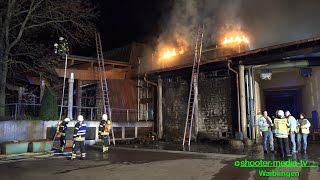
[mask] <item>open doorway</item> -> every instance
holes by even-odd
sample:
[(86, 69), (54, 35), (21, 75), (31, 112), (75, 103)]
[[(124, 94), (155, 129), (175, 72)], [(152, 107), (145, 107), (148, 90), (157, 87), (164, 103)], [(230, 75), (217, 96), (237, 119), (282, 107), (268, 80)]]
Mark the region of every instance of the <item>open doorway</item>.
[(302, 104), (301, 106), (302, 101), (301, 96), (301, 89), (289, 90), (281, 89), (278, 89), (274, 90), (264, 90), (265, 103), (265, 107), (268, 112), (269, 112), (270, 116), (274, 116), (276, 111), (280, 109), (286, 111), (284, 110), (288, 110), (290, 111), (292, 116), (297, 117), (299, 117), (298, 116), (302, 109)]

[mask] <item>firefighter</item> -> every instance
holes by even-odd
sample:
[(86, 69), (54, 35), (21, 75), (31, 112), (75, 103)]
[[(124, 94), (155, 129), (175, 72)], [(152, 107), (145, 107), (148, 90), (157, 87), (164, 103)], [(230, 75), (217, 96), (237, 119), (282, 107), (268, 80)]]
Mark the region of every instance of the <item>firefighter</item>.
[(107, 152), (108, 150), (108, 149), (110, 142), (110, 138), (111, 124), (111, 120), (109, 119), (108, 118), (107, 114), (103, 114), (102, 117), (102, 119), (100, 123), (99, 130), (99, 138), (103, 140), (103, 148), (102, 152)]
[(284, 115), (284, 113), (282, 110), (278, 110), (276, 114), (276, 118), (274, 119), (275, 135), (276, 139), (277, 137), (279, 149), (280, 155), (282, 157), (288, 156), (292, 156), (289, 152), (288, 132), (287, 120)]
[(66, 135), (67, 125), (70, 121), (70, 119), (69, 118), (65, 118), (64, 121), (61, 122), (58, 127), (57, 135), (60, 136), (60, 152), (64, 152), (64, 148), (66, 144)]
[(80, 148), (81, 156), (80, 160), (81, 159), (83, 159), (86, 157), (85, 146), (85, 138), (87, 126), (85, 122), (84, 121), (84, 117), (81, 115), (80, 114), (77, 118), (78, 122), (75, 125), (74, 136), (73, 134), (74, 141), (73, 148), (71, 156), (71, 160), (76, 158), (76, 154), (78, 149)]

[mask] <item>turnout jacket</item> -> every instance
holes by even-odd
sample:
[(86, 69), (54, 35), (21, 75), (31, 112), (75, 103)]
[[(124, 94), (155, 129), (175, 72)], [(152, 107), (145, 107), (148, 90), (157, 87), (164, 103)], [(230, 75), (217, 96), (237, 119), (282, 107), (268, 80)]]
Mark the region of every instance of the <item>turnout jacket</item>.
[(84, 121), (80, 122), (82, 121), (78, 121), (75, 126), (74, 133), (73, 137), (75, 141), (84, 141), (85, 139), (86, 132), (87, 126), (85, 122)]
[(64, 121), (60, 123), (58, 127), (58, 133), (59, 133), (63, 136), (65, 136), (66, 135), (67, 125), (69, 123)]
[(99, 131), (99, 135), (109, 135), (109, 134), (111, 130), (111, 122), (109, 119), (110, 123), (108, 126), (107, 121), (103, 120), (100, 122)]

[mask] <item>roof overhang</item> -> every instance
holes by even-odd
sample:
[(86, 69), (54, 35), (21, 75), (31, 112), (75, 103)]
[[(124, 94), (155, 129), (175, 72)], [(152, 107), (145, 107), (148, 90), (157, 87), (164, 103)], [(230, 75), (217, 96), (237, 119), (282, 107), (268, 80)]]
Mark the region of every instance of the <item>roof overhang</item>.
[[(228, 60), (232, 60), (234, 66), (241, 64), (249, 66), (250, 65), (268, 64), (270, 63), (292, 61), (305, 60), (314, 61), (320, 59), (320, 36), (313, 38), (307, 39), (286, 43), (257, 49), (234, 54), (225, 56), (211, 58), (205, 60), (201, 59), (200, 66), (204, 66), (210, 64), (221, 62), (227, 62)], [(168, 72), (173, 71), (189, 68), (193, 67), (193, 63), (186, 64), (148, 72), (147, 74), (152, 75), (157, 75)]]

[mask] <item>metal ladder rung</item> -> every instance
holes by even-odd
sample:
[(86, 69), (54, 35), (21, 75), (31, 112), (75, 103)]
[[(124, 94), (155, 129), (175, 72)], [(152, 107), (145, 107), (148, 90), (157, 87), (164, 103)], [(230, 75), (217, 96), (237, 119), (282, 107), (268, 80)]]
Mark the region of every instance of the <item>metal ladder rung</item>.
[[(102, 113), (106, 113), (111, 119), (110, 103), (108, 93), (107, 81), (105, 75), (106, 77), (105, 71), (103, 55), (102, 46), (100, 35), (97, 31), (95, 35), (96, 42), (97, 56), (99, 68), (100, 81), (101, 85), (102, 100), (103, 102), (99, 104), (103, 107), (99, 110), (100, 118), (102, 115)], [(113, 127), (111, 124), (112, 136), (113, 143), (115, 146), (114, 132)], [(109, 142), (110, 144), (110, 141)]]
[(191, 138), (190, 138), (192, 134), (192, 125), (194, 118), (194, 107), (196, 98), (195, 93), (195, 86), (197, 86), (198, 80), (199, 66), (201, 58), (202, 45), (203, 35), (203, 26), (198, 28), (198, 30), (196, 38), (195, 53), (193, 66), (190, 84), (190, 88), (187, 113), (183, 141), (183, 146), (187, 140), (188, 141), (188, 145), (190, 145)]

